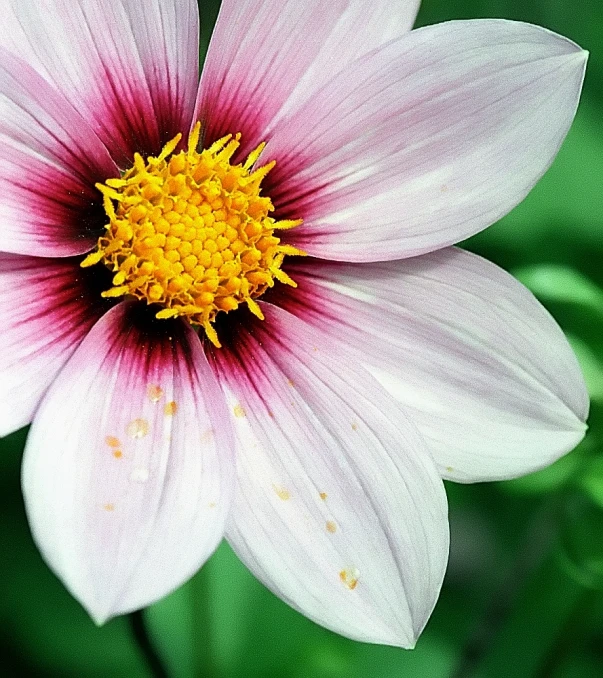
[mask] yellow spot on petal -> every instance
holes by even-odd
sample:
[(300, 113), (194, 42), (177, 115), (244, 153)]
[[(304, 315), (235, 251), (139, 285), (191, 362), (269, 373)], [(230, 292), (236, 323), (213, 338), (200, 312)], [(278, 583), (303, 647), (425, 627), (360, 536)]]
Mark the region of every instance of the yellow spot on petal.
[(112, 503), (108, 503), (103, 506), (103, 507), (105, 511), (111, 512), (115, 510), (115, 505)]
[(337, 524), (333, 521), (330, 520), (326, 522), (326, 530), (330, 533), (335, 533), (337, 529)]
[(290, 499), (291, 495), (289, 491), (281, 486), (273, 485), (273, 488), (277, 495), (281, 500), (286, 501)]
[(122, 451), (118, 449), (115, 449), (113, 452), (113, 456), (116, 458), (121, 458), (123, 455)]
[(288, 378), (287, 383), (290, 387), (294, 387), (295, 384), (293, 380)]
[(109, 447), (113, 447), (116, 448), (121, 446), (119, 439), (113, 436), (106, 436), (105, 441), (105, 442)]
[(355, 422), (354, 421), (351, 425), (351, 427), (353, 431), (357, 431), (358, 429), (358, 424)]
[(209, 508), (215, 508), (216, 506), (216, 502), (211, 502), (208, 504)]
[(167, 416), (172, 416), (177, 412), (178, 406), (176, 402), (174, 401), (169, 401), (164, 407), (164, 414)]
[(358, 583), (360, 572), (355, 568), (347, 568), (340, 571), (339, 576), (342, 582), (348, 589), (353, 590), (355, 589)]
[(239, 418), (242, 418), (246, 416), (246, 412), (242, 405), (238, 404), (234, 407), (233, 412), (234, 410), (234, 415)]
[(147, 391), (147, 396), (149, 400), (153, 403), (157, 403), (161, 398), (163, 394), (163, 391), (161, 387), (157, 385), (149, 385)]
[(149, 424), (147, 420), (141, 418), (137, 418), (132, 421), (127, 425), (126, 430), (127, 435), (133, 438), (141, 438), (145, 436), (149, 433)]
[(282, 268), (285, 257), (305, 255), (303, 251), (283, 242), (275, 233), (300, 225), (302, 220), (290, 219), (278, 222), (272, 215), (274, 207), (269, 197), (262, 195), (262, 181), (275, 165), (274, 161), (256, 167), (265, 144), (261, 144), (240, 164), (230, 163), (240, 145), (240, 135), (228, 135), (199, 152), (200, 124), (196, 123), (185, 148), (178, 150), (182, 137), (180, 133), (166, 144), (158, 156), (143, 157), (135, 153), (133, 166), (120, 177), (95, 185), (102, 195), (106, 218), (106, 232), (98, 239), (97, 248), (82, 261), (82, 267), (92, 266), (102, 261), (113, 273), (113, 286), (101, 294), (105, 297), (131, 296), (162, 308), (156, 313), (159, 319), (182, 317), (203, 329), (207, 339), (217, 347), (221, 345), (213, 324), (217, 313), (233, 311), (244, 304), (261, 320), (263, 315), (256, 300), (277, 283), (295, 286), (294, 282)]
[(321, 500), (326, 501), (328, 494), (324, 492), (320, 492), (319, 495)]
[(448, 466), (447, 468), (446, 466), (446, 472), (449, 473), (453, 473), (454, 470), (453, 467)]

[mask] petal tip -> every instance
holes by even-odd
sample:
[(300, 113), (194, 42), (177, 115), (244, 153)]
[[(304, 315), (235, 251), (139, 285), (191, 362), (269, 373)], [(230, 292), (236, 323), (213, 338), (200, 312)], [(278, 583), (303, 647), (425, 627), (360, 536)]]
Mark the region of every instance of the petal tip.
[(109, 613), (103, 612), (105, 613), (96, 613), (87, 607), (85, 605), (84, 608), (96, 626), (99, 628), (103, 626), (114, 616)]
[(590, 55), (589, 51), (584, 49), (577, 45), (574, 46), (576, 47), (575, 51), (567, 55), (569, 60), (570, 59), (576, 64), (576, 68), (583, 72), (585, 71), (588, 60)]
[(396, 647), (406, 650), (411, 650), (415, 649), (417, 643), (423, 631), (426, 620), (419, 625), (414, 626), (410, 629), (405, 626), (392, 629), (392, 632), (388, 635), (373, 639), (372, 643)]

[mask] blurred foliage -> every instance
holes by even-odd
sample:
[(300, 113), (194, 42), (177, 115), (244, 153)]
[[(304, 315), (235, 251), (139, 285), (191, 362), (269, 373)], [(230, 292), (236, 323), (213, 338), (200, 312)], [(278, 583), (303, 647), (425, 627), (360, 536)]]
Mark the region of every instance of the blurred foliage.
[[(450, 565), (440, 601), (414, 652), (350, 642), (314, 625), (270, 594), (245, 570), (225, 544), (192, 581), (145, 613), (152, 642), (173, 678), (205, 677), (228, 678), (381, 678), (404, 676), (415, 678), (490, 678), (515, 677), (590, 678), (603, 675), (603, 288), (603, 136), (600, 129), (603, 106), (603, 4), (598, 0), (455, 0), (424, 0), (418, 23), (422, 25), (455, 18), (506, 17), (540, 24), (572, 38), (591, 52), (583, 99), (576, 122), (553, 167), (518, 209), (465, 245), (516, 274), (546, 305), (569, 336), (583, 368), (592, 396), (590, 431), (578, 449), (548, 469), (514, 481), (472, 486), (448, 485), (451, 513), (452, 545)], [(0, 644), (2, 675), (33, 676), (143, 678), (151, 675), (125, 618), (114, 620), (99, 630), (43, 563), (30, 538), (20, 494), (19, 465), (25, 435), (23, 431), (0, 441), (1, 522), (0, 527)], [(204, 51), (218, 6), (215, 0), (202, 5)]]

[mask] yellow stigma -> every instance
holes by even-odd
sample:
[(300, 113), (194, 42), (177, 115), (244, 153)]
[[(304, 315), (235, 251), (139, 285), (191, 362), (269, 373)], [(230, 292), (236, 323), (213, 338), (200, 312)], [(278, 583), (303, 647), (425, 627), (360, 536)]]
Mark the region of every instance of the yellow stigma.
[(261, 195), (261, 182), (274, 165), (274, 161), (256, 169), (252, 169), (265, 145), (261, 143), (242, 164), (231, 165), (230, 160), (239, 146), (240, 135), (228, 135), (201, 152), (196, 151), (201, 127), (198, 122), (189, 138), (187, 149), (173, 154), (181, 139), (180, 133), (166, 145), (158, 156), (144, 159), (136, 153), (133, 166), (120, 179), (108, 179), (105, 184), (96, 184), (104, 199), (103, 203), (108, 218), (107, 231), (98, 241), (97, 248), (82, 261), (81, 267), (91, 266), (101, 261), (114, 273), (113, 287), (101, 294), (106, 297), (130, 296), (164, 307), (156, 314), (158, 318), (186, 317), (191, 323), (202, 326), (211, 342), (220, 346), (213, 322), (217, 313), (235, 310), (241, 304), (246, 304), (251, 312), (263, 320), (261, 309), (255, 300), (277, 281), (294, 286), (295, 282), (281, 269), (285, 255), (305, 255), (303, 251), (280, 242), (273, 231), (298, 226), (302, 220), (277, 221), (269, 215), (274, 208), (269, 198)]

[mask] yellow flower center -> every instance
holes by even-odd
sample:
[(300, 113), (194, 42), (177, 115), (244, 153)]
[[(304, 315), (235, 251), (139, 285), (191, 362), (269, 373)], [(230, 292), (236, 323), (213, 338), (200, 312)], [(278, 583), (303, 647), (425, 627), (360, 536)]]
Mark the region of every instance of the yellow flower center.
[(300, 224), (301, 220), (277, 221), (269, 215), (274, 208), (269, 198), (261, 195), (261, 182), (274, 165), (274, 161), (257, 169), (252, 169), (265, 145), (261, 143), (242, 164), (231, 165), (230, 160), (239, 146), (240, 135), (228, 135), (201, 152), (197, 151), (201, 126), (198, 122), (189, 138), (187, 149), (174, 154), (182, 135), (178, 135), (164, 147), (158, 156), (144, 159), (136, 153), (133, 167), (117, 179), (108, 179), (105, 184), (96, 184), (104, 198), (103, 203), (108, 218), (107, 231), (98, 241), (97, 248), (82, 261), (81, 267), (89, 267), (101, 261), (114, 273), (113, 287), (101, 294), (106, 297), (130, 296), (164, 307), (155, 315), (159, 318), (185, 317), (192, 323), (203, 327), (208, 338), (216, 347), (220, 345), (213, 323), (216, 313), (233, 311), (242, 303), (263, 320), (261, 309), (255, 300), (278, 281), (295, 287), (295, 283), (281, 268), (285, 255), (304, 255), (303, 250), (281, 243), (274, 230), (291, 228)]

